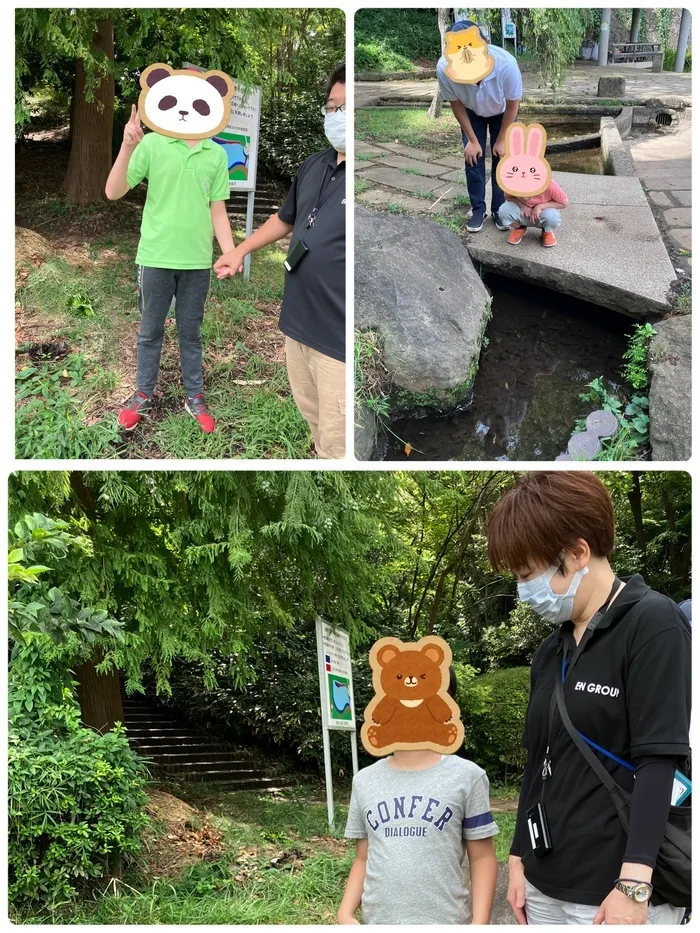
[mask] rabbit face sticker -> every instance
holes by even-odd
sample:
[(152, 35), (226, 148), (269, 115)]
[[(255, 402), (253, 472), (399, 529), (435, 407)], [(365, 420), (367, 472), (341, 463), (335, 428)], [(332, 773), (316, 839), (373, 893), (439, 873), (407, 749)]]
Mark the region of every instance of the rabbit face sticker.
[(139, 116), (143, 123), (156, 132), (172, 138), (191, 139), (204, 139), (212, 137), (225, 128), (229, 120), (231, 101), (235, 88), (233, 81), (221, 71), (198, 72), (186, 69), (174, 70), (167, 64), (157, 63), (145, 68), (140, 77), (141, 92), (138, 103)]
[(494, 70), (495, 64), (493, 56), (489, 54), (488, 42), (483, 38), (477, 26), (473, 25), (466, 29), (457, 31), (450, 31), (445, 34), (445, 45), (444, 52), (447, 63), (446, 74), (453, 82), (472, 84), (477, 83), (489, 75)]
[(536, 123), (528, 125), (515, 122), (507, 128), (505, 141), (506, 153), (499, 161), (496, 170), (496, 180), (503, 191), (510, 195), (525, 200), (538, 195), (545, 191), (551, 182), (551, 167), (544, 157), (546, 146), (546, 131), (542, 125)]
[(364, 747), (372, 756), (385, 756), (397, 750), (416, 750), (425, 749), (447, 754), (455, 751), (463, 744), (464, 732), (458, 705), (448, 694), (451, 651), (445, 640), (429, 635), (416, 643), (404, 643), (395, 638), (382, 638), (371, 648), (370, 657), (375, 695), (366, 708), (361, 734)]

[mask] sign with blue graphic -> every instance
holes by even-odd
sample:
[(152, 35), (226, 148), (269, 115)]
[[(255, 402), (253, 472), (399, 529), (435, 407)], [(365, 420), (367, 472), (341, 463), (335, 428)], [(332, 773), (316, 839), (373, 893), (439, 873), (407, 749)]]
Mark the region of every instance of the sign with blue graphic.
[(340, 629), (334, 629), (322, 619), (317, 627), (317, 636), (319, 640), (319, 649), (323, 662), (323, 676), (321, 680), (322, 706), (325, 714), (324, 719), (325, 728), (355, 730), (355, 717), (352, 687), (352, 677), (351, 658), (348, 633)]

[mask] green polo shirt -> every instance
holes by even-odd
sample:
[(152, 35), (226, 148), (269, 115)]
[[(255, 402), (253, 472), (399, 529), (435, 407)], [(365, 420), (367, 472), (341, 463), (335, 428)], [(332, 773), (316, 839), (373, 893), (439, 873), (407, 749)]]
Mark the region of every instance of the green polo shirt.
[(227, 159), (223, 148), (211, 139), (200, 140), (191, 150), (185, 141), (152, 132), (146, 135), (132, 153), (127, 172), (127, 183), (132, 188), (145, 179), (149, 180), (136, 263), (145, 266), (174, 269), (203, 269), (212, 266), (213, 250), (213, 227), (211, 219), (211, 202), (229, 199), (229, 183)]

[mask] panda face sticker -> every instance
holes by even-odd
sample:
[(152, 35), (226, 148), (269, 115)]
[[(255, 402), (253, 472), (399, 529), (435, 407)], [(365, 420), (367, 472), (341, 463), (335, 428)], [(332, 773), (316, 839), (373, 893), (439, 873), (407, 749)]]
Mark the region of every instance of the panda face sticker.
[(141, 91), (138, 104), (139, 115), (142, 122), (152, 130), (168, 137), (186, 139), (204, 139), (213, 137), (228, 124), (231, 101), (235, 88), (232, 80), (221, 71), (198, 72), (184, 69), (174, 71), (168, 64), (156, 63), (145, 69), (140, 76)]

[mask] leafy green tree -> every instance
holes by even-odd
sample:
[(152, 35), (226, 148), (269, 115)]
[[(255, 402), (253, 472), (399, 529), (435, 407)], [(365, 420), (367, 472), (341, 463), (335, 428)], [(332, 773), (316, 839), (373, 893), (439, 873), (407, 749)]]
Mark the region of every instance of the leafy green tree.
[(530, 8), (523, 14), (523, 40), (534, 49), (539, 72), (544, 82), (551, 87), (555, 95), (564, 83), (567, 69), (579, 55), (579, 51), (586, 34), (587, 19), (585, 10), (574, 8)]
[[(180, 67), (184, 61), (227, 71), (243, 82), (263, 85), (266, 119), (305, 95), (312, 100), (316, 134), (306, 134), (305, 142), (319, 149), (322, 145), (322, 126), (317, 110), (325, 77), (344, 55), (344, 14), (338, 10), (303, 10), (233, 9), (225, 8), (104, 8), (18, 9), (16, 15), (15, 71), (15, 129), (20, 135), (31, 119), (26, 94), (36, 86), (59, 90), (71, 100), (70, 115), (71, 157), (62, 190), (69, 203), (84, 204), (100, 201), (111, 164), (114, 118), (119, 136), (124, 117), (139, 94), (138, 74), (148, 63), (163, 61)], [(308, 155), (296, 140), (297, 165)], [(265, 145), (270, 147), (269, 133), (261, 133)]]

